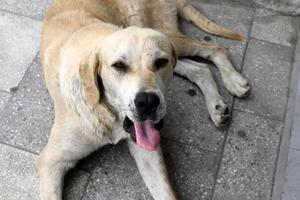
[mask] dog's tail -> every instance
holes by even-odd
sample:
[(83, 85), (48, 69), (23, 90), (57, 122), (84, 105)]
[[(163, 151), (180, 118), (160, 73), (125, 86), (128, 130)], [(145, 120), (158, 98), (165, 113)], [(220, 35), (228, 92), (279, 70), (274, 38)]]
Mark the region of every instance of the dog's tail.
[(184, 0), (175, 0), (177, 4), (178, 12), (180, 16), (181, 17), (190, 22), (192, 22), (199, 28), (208, 33), (236, 40), (246, 40), (246, 37), (239, 33), (232, 31), (217, 24), (211, 21), (204, 16), (203, 15)]

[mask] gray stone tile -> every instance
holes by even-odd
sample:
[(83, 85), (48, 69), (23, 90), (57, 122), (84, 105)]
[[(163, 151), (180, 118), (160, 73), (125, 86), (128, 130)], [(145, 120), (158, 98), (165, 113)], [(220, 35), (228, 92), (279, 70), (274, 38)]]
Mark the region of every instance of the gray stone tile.
[(45, 14), (48, 7), (52, 2), (54, 0), (34, 0), (30, 1), (22, 0), (0, 0), (0, 9), (12, 12), (16, 14), (27, 16), (37, 19), (42, 19), (42, 18)]
[[(217, 151), (219, 147), (223, 142), (224, 138), (224, 134), (223, 130), (218, 130), (214, 125), (209, 119), (209, 114), (206, 107), (203, 96), (200, 91), (196, 86), (192, 84), (188, 81), (179, 77), (175, 76), (168, 91), (167, 97), (168, 107), (168, 111), (164, 121), (164, 127), (161, 133), (163, 137), (183, 143), (191, 145), (198, 145), (199, 147), (213, 151)], [(194, 96), (190, 96), (187, 92), (190, 88), (198, 93)]]
[[(281, 13), (285, 15), (292, 15), (296, 16), (300, 14), (300, 1), (298, 0), (229, 0), (233, 2), (238, 2), (251, 6), (261, 8), (265, 8), (273, 10)], [(218, 0), (216, 1), (220, 1), (222, 0)]]
[(262, 7), (274, 10), (282, 13), (286, 15), (292, 15), (296, 16), (300, 14), (300, 4), (299, 0), (250, 0), (254, 2), (254, 5), (258, 7)]
[[(0, 167), (0, 186), (1, 184), (0, 190), (1, 194), (0, 196), (0, 200), (14, 200), (18, 199), (27, 200), (39, 200), (39, 181), (35, 165), (36, 155), (31, 154), (5, 145), (0, 144), (0, 160), (1, 158)], [(65, 179), (64, 199), (69, 200), (81, 200), (87, 185), (90, 175), (86, 172), (76, 169), (69, 172)]]
[(299, 125), (300, 119), (300, 74), (299, 74), (297, 90), (297, 94), (295, 102), (295, 108), (294, 113), (293, 126), (291, 138), (290, 145), (290, 147), (300, 149), (300, 123)]
[(229, 130), (228, 137), (226, 143), (216, 184), (213, 199), (216, 200), (237, 200), (246, 199), (257, 200), (261, 199), (266, 200), (270, 199), (273, 178), (275, 167), (282, 128), (283, 126), (281, 122), (271, 120), (251, 115), (251, 114), (239, 112), (234, 112), (233, 124)]
[(39, 59), (36, 59), (16, 92), (7, 105), (0, 114), (0, 141), (21, 147), (28, 150), (38, 153), (43, 148), (46, 143), (47, 139), (53, 119), (52, 111), (53, 109), (49, 95), (45, 87), (42, 70)]
[(243, 73), (248, 79), (250, 83), (252, 92), (248, 98), (241, 100), (237, 99), (234, 107), (240, 110), (279, 120), (283, 120), (288, 97), (288, 90), (291, 67), (292, 67), (293, 49), (287, 47), (279, 46), (268, 43), (255, 40), (251, 40), (246, 54), (245, 63)]
[(256, 11), (256, 15), (254, 19), (252, 28), (251, 33), (251, 37), (252, 37), (277, 44), (288, 46), (291, 46), (289, 47), (295, 46), (297, 39), (297, 22), (296, 18), (286, 16), (282, 16), (278, 15), (278, 13), (273, 12), (263, 9), (257, 9)]
[(300, 151), (298, 150), (296, 150), (290, 149), (289, 154), (288, 164), (286, 177), (286, 181), (284, 189), (284, 194), (283, 192), (282, 200), (296, 200), (300, 199), (300, 189), (299, 191), (300, 185), (300, 171), (299, 173), (300, 165)]
[(152, 199), (140, 176), (137, 168), (133, 159), (132, 159), (125, 142), (123, 142), (115, 146), (107, 146), (95, 154), (97, 154), (91, 161), (95, 167), (90, 181), (87, 188), (86, 193), (83, 198), (83, 200), (92, 200), (125, 199), (146, 199)]
[[(140, 175), (133, 159), (128, 152), (126, 142), (122, 142), (116, 146), (108, 146), (98, 151), (93, 157), (88, 159), (92, 161), (96, 167), (92, 175), (92, 177), (83, 200), (118, 199), (129, 199), (133, 200), (138, 199), (152, 199)], [(193, 147), (183, 146), (173, 142), (163, 140), (162, 145), (168, 170), (175, 189), (180, 199), (193, 200), (206, 199), (210, 199), (214, 182), (214, 176), (216, 172), (218, 159), (215, 153), (199, 150)]]
[[(208, 18), (221, 25), (232, 30), (239, 32), (247, 36), (249, 32), (251, 27), (251, 23), (254, 15), (254, 9), (240, 5), (237, 5), (233, 3), (213, 3), (206, 1), (190, 0), (191, 4), (204, 15)], [(211, 36), (215, 40), (219, 42), (229, 49), (233, 63), (237, 69), (240, 69), (242, 65), (243, 57), (246, 45), (246, 42), (237, 41)], [(180, 31), (181, 30), (187, 35), (193, 38), (203, 40), (203, 37), (210, 34), (205, 33), (192, 24), (188, 23), (181, 19), (179, 22)]]
[(65, 178), (63, 195), (63, 199), (66, 200), (81, 200), (83, 196), (90, 177), (90, 174), (81, 170), (71, 170), (67, 175)]
[(238, 5), (242, 5), (249, 6), (249, 7), (253, 5), (253, 1), (252, 3), (253, 0), (200, 0), (198, 1), (209, 3), (218, 4), (216, 5), (221, 4), (225, 4)]
[(171, 180), (174, 186), (174, 189), (177, 193), (179, 199), (190, 200), (204, 200), (211, 199), (212, 192), (219, 162), (219, 156), (212, 152), (200, 150), (196, 148), (188, 146), (183, 146), (173, 142), (163, 142), (162, 147), (164, 151), (165, 160), (167, 165)]
[(41, 23), (42, 22), (23, 17), (16, 16), (11, 14), (0, 11), (0, 69), (1, 67), (0, 76), (1, 76), (0, 83), (0, 90), (4, 90), (9, 92), (11, 88), (18, 86), (24, 75), (26, 71), (30, 65), (38, 51), (39, 47), (40, 39)]
[(0, 110), (2, 110), (7, 103), (11, 96), (11, 94), (5, 92), (1, 92), (0, 90)]
[(1, 159), (0, 166), (0, 186), (1, 184), (0, 191), (1, 195), (0, 196), (0, 200), (14, 200), (18, 199), (27, 200), (39, 200), (38, 185), (38, 181), (37, 174), (35, 168), (35, 162), (36, 156), (26, 152), (19, 150), (0, 144), (0, 161)]

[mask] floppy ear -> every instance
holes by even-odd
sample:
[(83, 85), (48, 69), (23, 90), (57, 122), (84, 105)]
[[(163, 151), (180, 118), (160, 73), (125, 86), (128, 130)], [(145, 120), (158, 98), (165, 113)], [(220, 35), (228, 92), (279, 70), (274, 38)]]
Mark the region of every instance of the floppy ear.
[(177, 58), (178, 60), (177, 55), (174, 45), (171, 43), (172, 53), (172, 57), (173, 69), (174, 69), (177, 63)]
[(97, 78), (98, 80), (98, 74), (100, 71), (101, 63), (99, 58), (99, 54), (95, 51), (93, 51), (93, 52), (86, 56), (82, 58), (80, 63), (79, 70), (79, 76), (83, 86), (84, 96), (87, 102), (91, 105), (96, 105), (99, 103), (101, 95), (100, 92), (100, 87), (99, 89)]

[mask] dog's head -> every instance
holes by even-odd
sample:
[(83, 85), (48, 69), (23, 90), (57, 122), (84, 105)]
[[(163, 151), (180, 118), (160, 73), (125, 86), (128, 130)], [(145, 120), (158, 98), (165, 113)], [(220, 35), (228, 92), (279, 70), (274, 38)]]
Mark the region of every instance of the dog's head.
[(114, 108), (119, 114), (120, 119), (123, 120), (123, 127), (126, 132), (130, 133), (134, 141), (140, 146), (148, 150), (154, 150), (158, 147), (160, 140), (160, 134), (158, 130), (161, 128), (163, 118), (166, 112), (166, 103), (164, 95), (173, 75), (173, 70), (176, 64), (176, 54), (174, 48), (171, 43), (165, 35), (154, 30), (134, 27), (130, 27), (118, 31), (112, 34), (101, 43), (100, 47), (89, 60), (88, 66), (84, 67), (80, 74), (84, 87), (86, 100), (92, 104), (97, 104), (101, 98), (105, 98)]

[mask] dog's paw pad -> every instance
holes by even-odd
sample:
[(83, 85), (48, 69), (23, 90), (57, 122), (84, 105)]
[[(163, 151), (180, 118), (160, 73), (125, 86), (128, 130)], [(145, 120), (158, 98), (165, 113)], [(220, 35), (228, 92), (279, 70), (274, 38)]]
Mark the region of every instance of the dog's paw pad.
[(215, 125), (218, 128), (226, 126), (230, 123), (231, 119), (229, 111), (229, 109), (226, 103), (225, 104), (221, 98), (219, 98), (214, 101), (211, 100), (210, 102), (209, 109), (210, 117)]
[(250, 86), (247, 86), (247, 88), (246, 92), (244, 92), (241, 96), (237, 96), (240, 98), (244, 98), (248, 97), (251, 93), (251, 89)]
[(222, 117), (221, 122), (219, 126), (216, 127), (222, 128), (220, 127), (224, 127), (230, 124), (231, 120), (231, 119), (230, 115), (225, 115), (223, 116)]

